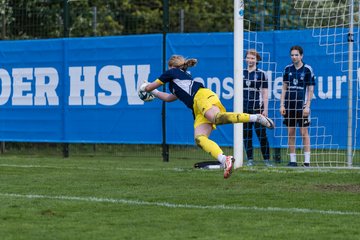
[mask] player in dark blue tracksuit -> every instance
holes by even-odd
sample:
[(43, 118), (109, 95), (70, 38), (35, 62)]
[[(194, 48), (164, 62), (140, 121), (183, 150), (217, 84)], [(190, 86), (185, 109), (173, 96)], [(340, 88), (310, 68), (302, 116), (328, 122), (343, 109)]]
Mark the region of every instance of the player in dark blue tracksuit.
[[(261, 114), (267, 117), (268, 113), (268, 79), (266, 73), (262, 70), (257, 68), (257, 64), (261, 59), (260, 55), (256, 51), (255, 49), (249, 49), (246, 53), (246, 57), (247, 67), (243, 73), (243, 78), (244, 82), (243, 87), (243, 111), (252, 114)], [(253, 144), (252, 140), (253, 132), (253, 126), (255, 129), (255, 131), (260, 143), (261, 150), (264, 161), (267, 166), (272, 166), (270, 160), (270, 151), (269, 144), (266, 133), (266, 128), (261, 125), (262, 124), (249, 122), (243, 124), (243, 134), (245, 150), (247, 155), (248, 162), (247, 163), (248, 166), (252, 166), (254, 164), (253, 159)]]
[(284, 123), (288, 128), (288, 144), (290, 155), (290, 161), (288, 165), (293, 167), (297, 166), (295, 141), (296, 135), (296, 126), (300, 126), (300, 132), (302, 137), (304, 149), (304, 167), (310, 167), (310, 138), (308, 130), (308, 126), (310, 125), (310, 107), (315, 85), (315, 79), (312, 67), (302, 61), (303, 55), (303, 49), (299, 46), (293, 46), (290, 50), (291, 59), (293, 63), (287, 66), (284, 71), (283, 78), (283, 83), (280, 106), (280, 112), (284, 117)]

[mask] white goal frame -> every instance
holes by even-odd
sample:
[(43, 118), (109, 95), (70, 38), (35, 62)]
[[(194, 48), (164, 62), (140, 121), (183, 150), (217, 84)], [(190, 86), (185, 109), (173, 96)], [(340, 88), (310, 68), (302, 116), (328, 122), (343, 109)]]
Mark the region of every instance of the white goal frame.
[[(244, 0), (234, 0), (234, 101), (234, 112), (243, 112), (243, 100), (242, 96), (243, 88), (243, 54), (244, 46), (243, 42), (244, 38)], [(235, 159), (234, 168), (242, 167), (244, 158), (243, 153), (243, 124), (237, 123), (239, 124), (234, 124), (234, 147), (233, 145)]]

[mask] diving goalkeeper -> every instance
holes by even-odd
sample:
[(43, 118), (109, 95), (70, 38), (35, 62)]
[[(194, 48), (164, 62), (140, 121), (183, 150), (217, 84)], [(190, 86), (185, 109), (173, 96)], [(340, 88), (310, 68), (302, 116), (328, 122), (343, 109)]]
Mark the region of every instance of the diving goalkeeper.
[[(141, 85), (139, 91), (151, 92), (156, 97), (166, 102), (171, 102), (178, 99), (184, 103), (187, 107), (191, 109), (194, 117), (194, 132), (196, 144), (202, 149), (220, 162), (224, 168), (224, 179), (230, 177), (235, 159), (231, 156), (226, 156), (216, 142), (209, 139), (212, 130), (216, 129), (217, 125), (236, 123), (257, 122), (268, 128), (274, 128), (274, 124), (271, 119), (260, 114), (254, 114), (227, 112), (225, 108), (215, 93), (209, 89), (204, 87), (202, 83), (193, 80), (192, 76), (186, 71), (190, 67), (197, 65), (197, 59), (186, 59), (180, 55), (172, 55), (168, 61), (168, 70), (163, 73), (158, 79), (151, 83), (146, 82)], [(167, 82), (171, 93), (165, 93), (156, 89)]]

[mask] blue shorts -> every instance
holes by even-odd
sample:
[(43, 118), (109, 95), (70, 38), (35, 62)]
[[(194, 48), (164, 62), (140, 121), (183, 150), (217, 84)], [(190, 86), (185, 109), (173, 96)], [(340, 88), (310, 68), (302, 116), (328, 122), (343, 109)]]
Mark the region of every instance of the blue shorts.
[(300, 127), (306, 127), (310, 126), (310, 115), (306, 117), (303, 117), (303, 111), (301, 110), (287, 110), (285, 115), (283, 123), (287, 126), (290, 127), (296, 127), (297, 124)]

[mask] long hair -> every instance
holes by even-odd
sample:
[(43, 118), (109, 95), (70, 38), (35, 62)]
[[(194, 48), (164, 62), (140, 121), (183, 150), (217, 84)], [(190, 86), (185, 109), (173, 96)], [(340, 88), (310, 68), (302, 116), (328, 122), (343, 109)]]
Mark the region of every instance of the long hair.
[(171, 67), (179, 68), (185, 71), (187, 70), (187, 68), (195, 66), (197, 63), (197, 59), (193, 58), (187, 59), (180, 55), (172, 55), (168, 61), (168, 66)]

